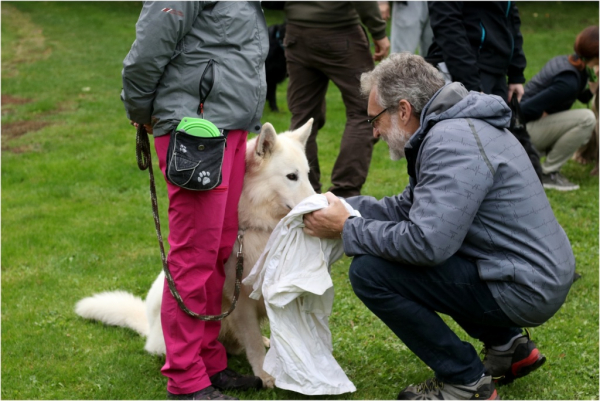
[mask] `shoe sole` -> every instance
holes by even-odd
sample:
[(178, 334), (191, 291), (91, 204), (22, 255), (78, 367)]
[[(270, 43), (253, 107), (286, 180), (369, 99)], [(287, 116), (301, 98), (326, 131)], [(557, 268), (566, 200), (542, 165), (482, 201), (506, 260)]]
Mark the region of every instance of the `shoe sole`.
[(512, 365), (511, 370), (507, 373), (505, 377), (493, 381), (498, 385), (506, 385), (512, 383), (516, 379), (523, 377), (531, 373), (536, 370), (540, 367), (546, 362), (546, 358), (544, 355), (540, 354), (537, 348), (532, 351), (528, 357)]

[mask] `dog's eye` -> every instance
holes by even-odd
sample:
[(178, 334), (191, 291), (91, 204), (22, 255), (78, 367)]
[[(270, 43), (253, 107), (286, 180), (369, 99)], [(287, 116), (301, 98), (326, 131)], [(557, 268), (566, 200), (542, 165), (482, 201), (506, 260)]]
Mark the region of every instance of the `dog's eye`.
[(293, 173), (286, 175), (287, 178), (292, 181), (297, 181), (298, 179), (298, 178), (297, 174)]

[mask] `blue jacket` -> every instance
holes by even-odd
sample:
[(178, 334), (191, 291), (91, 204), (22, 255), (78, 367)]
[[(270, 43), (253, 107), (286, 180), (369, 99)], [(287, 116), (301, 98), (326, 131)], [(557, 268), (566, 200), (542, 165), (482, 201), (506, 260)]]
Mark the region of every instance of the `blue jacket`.
[(500, 97), (467, 91), (461, 83), (451, 83), (439, 90), (423, 109), (420, 125), (405, 148), (410, 181), (402, 194), (377, 200), (373, 197), (361, 196), (346, 199), (363, 217), (347, 219), (343, 231), (344, 250), (347, 255), (369, 254), (404, 264), (427, 266), (438, 265), (457, 253), (476, 262), (481, 280), (486, 282), (502, 310), (519, 326), (531, 327), (541, 324), (550, 318), (564, 302), (573, 280), (575, 260), (568, 238), (556, 219), (540, 182), (522, 146), (508, 130), (511, 111)]

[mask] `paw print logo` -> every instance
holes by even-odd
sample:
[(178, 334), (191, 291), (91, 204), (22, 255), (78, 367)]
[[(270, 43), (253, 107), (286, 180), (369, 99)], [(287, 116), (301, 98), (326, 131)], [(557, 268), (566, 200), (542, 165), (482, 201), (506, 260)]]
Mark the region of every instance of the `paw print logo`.
[(202, 185), (206, 185), (210, 183), (211, 179), (210, 181), (209, 175), (210, 177), (210, 172), (206, 171), (201, 171), (198, 176), (198, 181), (202, 183)]
[(185, 153), (187, 153), (187, 148), (182, 144), (180, 144), (180, 152)]

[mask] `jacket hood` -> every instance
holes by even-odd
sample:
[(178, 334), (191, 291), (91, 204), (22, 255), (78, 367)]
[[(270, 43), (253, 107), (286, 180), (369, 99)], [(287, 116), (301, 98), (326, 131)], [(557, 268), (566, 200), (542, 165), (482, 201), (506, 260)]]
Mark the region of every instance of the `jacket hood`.
[(497, 128), (508, 128), (510, 124), (511, 110), (501, 97), (494, 95), (488, 95), (473, 91), (469, 92), (461, 83), (455, 82), (446, 85), (439, 90), (426, 105), (421, 116), (421, 129), (426, 129), (432, 123), (436, 123), (445, 120), (452, 119), (469, 118), (481, 120)]
[(461, 83), (453, 82), (439, 89), (425, 106), (420, 117), (420, 126), (412, 136), (405, 146), (405, 153), (408, 173), (411, 179), (415, 180), (415, 162), (421, 145), (431, 127), (437, 123), (444, 120), (469, 118), (483, 121), (497, 128), (501, 129), (509, 127), (512, 113), (508, 106), (501, 97), (494, 95), (488, 95), (473, 91), (469, 92)]

